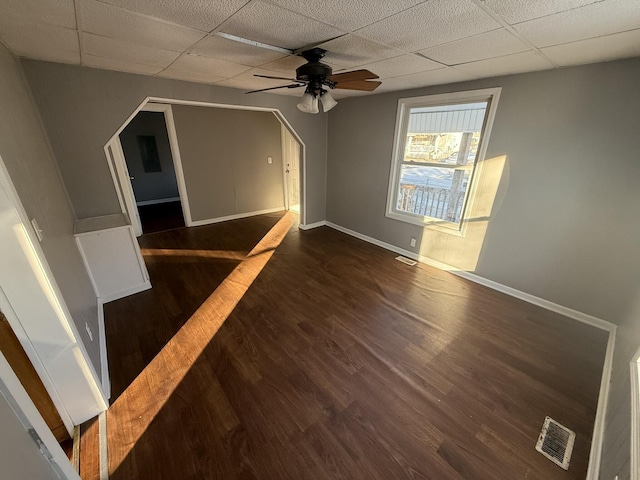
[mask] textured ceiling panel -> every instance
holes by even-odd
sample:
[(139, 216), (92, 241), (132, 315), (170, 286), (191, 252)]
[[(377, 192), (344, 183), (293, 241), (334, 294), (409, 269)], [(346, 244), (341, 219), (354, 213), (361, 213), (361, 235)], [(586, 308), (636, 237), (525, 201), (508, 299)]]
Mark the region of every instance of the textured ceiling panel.
[(501, 25), (470, 0), (431, 0), (415, 7), (359, 30), (358, 33), (383, 43), (412, 52), (433, 46), (450, 42), (499, 28)]
[(182, 69), (193, 73), (218, 77), (227, 78), (237, 75), (250, 69), (250, 67), (229, 62), (222, 60), (189, 54), (184, 54), (175, 62), (170, 66), (174, 69)]
[(552, 65), (539, 55), (533, 52), (524, 52), (511, 55), (468, 63), (454, 67), (459, 70), (478, 77), (486, 77), (519, 73), (533, 71), (548, 69), (552, 68)]
[(543, 47), (572, 42), (609, 34), (640, 28), (640, 0), (609, 0), (593, 4), (566, 12), (519, 24), (514, 28), (537, 47)]
[(217, 77), (212, 75), (188, 71), (181, 68), (175, 68), (171, 67), (164, 70), (158, 74), (158, 76), (175, 79), (182, 80), (199, 83), (215, 83), (225, 79), (222, 77)]
[(484, 4), (504, 19), (507, 23), (512, 24), (518, 23), (570, 10), (582, 6), (603, 1), (604, 0), (499, 0), (482, 0)]
[(389, 91), (406, 89), (432, 85), (453, 83), (475, 79), (474, 75), (459, 71), (453, 68), (446, 67), (436, 70), (434, 70), (386, 79), (376, 91), (378, 93)]
[(132, 11), (141, 13), (193, 28), (208, 32), (214, 29), (246, 4), (248, 0), (206, 0), (101, 0), (107, 3), (125, 8)]
[(142, 74), (147, 75), (153, 75), (157, 73), (161, 70), (161, 67), (133, 63), (114, 59), (101, 57), (86, 54), (82, 56), (84, 65), (95, 68)]
[(135, 42), (148, 46), (172, 51), (181, 52), (190, 47), (206, 35), (199, 31), (153, 19), (149, 17), (131, 13), (126, 10), (93, 0), (82, 0), (82, 26), (84, 31), (113, 38)]
[(389, 47), (380, 44), (364, 38), (349, 34), (320, 45), (320, 47), (327, 50), (325, 58), (327, 63), (350, 68), (396, 56), (403, 55), (402, 51)]
[(277, 52), (268, 50), (254, 46), (240, 43), (217, 36), (213, 35), (205, 38), (192, 48), (190, 52), (196, 54), (251, 66), (258, 66), (285, 57), (285, 55)]
[(434, 47), (420, 51), (419, 53), (439, 62), (449, 65), (454, 65), (522, 52), (529, 49), (526, 45), (505, 29), (500, 29), (478, 35), (447, 44)]
[(372, 63), (360, 66), (360, 68), (367, 69), (376, 74), (382, 79), (422, 72), (437, 69), (441, 69), (443, 65), (413, 54), (404, 55)]
[(84, 40), (85, 52), (91, 55), (129, 63), (162, 67), (166, 67), (178, 57), (178, 53), (149, 47), (142, 45), (92, 34), (84, 34)]
[(305, 15), (346, 30), (352, 31), (368, 25), (402, 11), (423, 2), (425, 0), (397, 0), (391, 1), (369, 0), (327, 0), (310, 2), (306, 0), (272, 0), (273, 2), (286, 8), (294, 10)]
[(2, 0), (0, 3), (0, 25), (17, 24), (26, 26), (36, 23), (40, 23), (71, 28), (76, 28), (74, 4), (73, 0)]
[(559, 65), (564, 66), (576, 65), (599, 62), (614, 59), (640, 56), (640, 29), (576, 42), (542, 49), (543, 53)]
[(80, 53), (77, 30), (40, 24), (36, 24), (27, 29), (16, 25), (4, 26), (0, 29), (3, 40), (18, 55), (32, 58), (65, 63), (80, 64)]
[(247, 6), (227, 22), (220, 31), (256, 41), (293, 50), (310, 45), (315, 45), (344, 34), (345, 32), (334, 27), (305, 17), (276, 6), (258, 1)]
[(305, 63), (304, 58), (296, 55), (290, 55), (292, 56), (287, 56), (273, 62), (271, 62), (261, 66), (262, 68), (270, 71), (267, 75), (273, 75), (276, 71), (275, 75), (283, 74), (288, 77), (295, 77), (295, 70), (300, 66)]

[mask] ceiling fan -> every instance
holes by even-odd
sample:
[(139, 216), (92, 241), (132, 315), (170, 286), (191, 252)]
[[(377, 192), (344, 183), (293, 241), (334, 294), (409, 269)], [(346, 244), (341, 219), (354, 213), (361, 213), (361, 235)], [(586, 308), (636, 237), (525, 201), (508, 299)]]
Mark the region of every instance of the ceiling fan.
[(263, 75), (253, 75), (257, 77), (295, 82), (287, 85), (254, 90), (245, 93), (253, 93), (285, 88), (293, 88), (306, 87), (301, 100), (297, 106), (301, 111), (308, 113), (319, 113), (318, 99), (321, 103), (325, 112), (334, 107), (337, 103), (329, 93), (328, 89), (345, 89), (363, 91), (374, 91), (382, 82), (372, 80), (379, 78), (376, 74), (364, 69), (341, 73), (333, 74), (330, 66), (319, 61), (327, 54), (325, 49), (316, 47), (301, 52), (300, 55), (308, 61), (296, 69), (296, 77), (292, 78)]

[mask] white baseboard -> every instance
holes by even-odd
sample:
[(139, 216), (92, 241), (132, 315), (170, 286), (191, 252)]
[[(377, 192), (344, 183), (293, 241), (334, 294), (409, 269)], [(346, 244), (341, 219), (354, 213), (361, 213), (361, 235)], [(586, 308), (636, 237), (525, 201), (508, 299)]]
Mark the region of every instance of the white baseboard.
[(320, 221), (315, 223), (307, 224), (299, 224), (298, 228), (301, 230), (305, 230), (303, 231), (309, 230), (323, 226), (324, 226), (328, 225), (326, 221)]
[(108, 359), (106, 340), (106, 333), (104, 315), (104, 302), (101, 298), (97, 300), (98, 306), (98, 323), (99, 345), (101, 364), (101, 379), (102, 389), (107, 401), (111, 398), (111, 387), (109, 374)]
[(607, 408), (611, 375), (612, 371), (616, 332), (617, 328), (615, 324), (588, 314), (569, 308), (499, 283), (442, 263), (354, 231), (339, 225), (327, 221), (326, 225), (339, 231), (378, 246), (429, 265), (452, 273), (466, 279), (546, 309), (589, 325), (609, 332), (607, 347), (601, 380), (600, 389), (590, 453), (588, 470), (586, 480), (598, 480), (605, 426), (605, 419)]
[(180, 201), (181, 199), (179, 196), (178, 197), (174, 197), (158, 199), (144, 201), (136, 202), (137, 207), (138, 206), (142, 206), (159, 204), (173, 202)]
[(102, 303), (106, 303), (138, 293), (153, 288), (149, 280), (145, 281), (145, 282), (130, 288), (110, 294), (99, 297), (99, 299)]
[(250, 212), (237, 214), (221, 217), (209, 219), (191, 221), (188, 226), (200, 226), (218, 223), (226, 221), (245, 218), (258, 215), (273, 213), (282, 211), (286, 210), (284, 206), (273, 208)]

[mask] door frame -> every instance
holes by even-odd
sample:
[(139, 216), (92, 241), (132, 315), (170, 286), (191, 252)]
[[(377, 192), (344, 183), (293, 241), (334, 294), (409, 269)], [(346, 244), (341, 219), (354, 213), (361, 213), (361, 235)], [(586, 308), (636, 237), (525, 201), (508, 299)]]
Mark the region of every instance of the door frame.
[[(128, 215), (136, 236), (142, 235), (142, 228), (137, 204), (132, 184), (120, 138), (120, 134), (139, 112), (158, 112), (163, 113), (171, 152), (181, 205), (186, 227), (193, 226), (179, 148), (171, 104), (146, 102), (137, 109), (134, 116), (129, 118), (104, 147), (121, 208), (121, 212)], [(109, 148), (113, 154), (113, 161), (109, 161)]]
[[(59, 288), (4, 163), (0, 156), (0, 193), (2, 197), (1, 234), (6, 239), (5, 276), (12, 278), (0, 287), (0, 307), (43, 383), (68, 432), (72, 435), (74, 426), (107, 409), (107, 397), (99, 377), (91, 362)], [(0, 379), (6, 383), (4, 372), (0, 372)], [(20, 288), (12, 286), (20, 281)], [(28, 408), (20, 403), (21, 408)]]
[(60, 446), (11, 367), (2, 353), (0, 351), (0, 395), (5, 399), (24, 428), (34, 439), (34, 444), (38, 439), (41, 444), (36, 444), (42, 455), (49, 464), (58, 478), (70, 480), (80, 480), (80, 476), (75, 471), (71, 463)]
[(300, 224), (304, 224), (306, 220), (306, 146), (295, 130), (280, 111), (274, 108), (237, 105), (175, 99), (149, 96), (144, 99), (108, 141), (103, 148), (122, 213), (128, 214), (136, 236), (140, 236), (142, 232), (130, 178), (122, 150), (119, 135), (140, 111), (160, 111), (164, 112), (178, 186), (186, 227), (196, 226), (191, 217), (187, 191), (171, 105), (182, 105), (254, 111), (271, 112), (286, 129), (293, 135), (300, 147), (300, 174), (301, 178), (300, 211)]

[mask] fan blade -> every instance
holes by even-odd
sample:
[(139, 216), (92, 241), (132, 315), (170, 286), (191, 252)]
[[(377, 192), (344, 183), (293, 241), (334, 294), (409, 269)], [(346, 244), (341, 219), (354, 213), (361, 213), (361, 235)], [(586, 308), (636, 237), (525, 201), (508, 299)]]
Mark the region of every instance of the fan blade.
[(289, 84), (291, 85), (286, 85), (280, 86), (261, 89), (245, 92), (245, 94), (255, 93), (260, 92), (284, 88), (289, 88), (289, 89), (301, 87), (306, 86), (303, 84)]
[(338, 83), (335, 87), (337, 89), (344, 89), (364, 91), (373, 91), (383, 82), (376, 81), (372, 81), (360, 80), (358, 81), (342, 82)]
[(375, 79), (379, 78), (379, 76), (367, 70), (362, 69), (349, 72), (335, 74), (327, 77), (330, 81), (338, 83), (356, 81), (364, 80)]
[(284, 77), (272, 76), (264, 75), (254, 74), (254, 76), (262, 78), (272, 79), (285, 80), (296, 82), (302, 82), (293, 78)]

